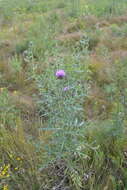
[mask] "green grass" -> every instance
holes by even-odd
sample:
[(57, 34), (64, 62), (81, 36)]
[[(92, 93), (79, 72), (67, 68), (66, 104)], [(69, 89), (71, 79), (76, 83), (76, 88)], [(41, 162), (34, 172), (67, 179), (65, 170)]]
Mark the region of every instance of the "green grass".
[[(31, 1), (25, 0), (21, 1), (15, 0), (10, 1), (6, 0), (0, 0), (0, 111), (0, 190), (95, 190), (118, 190), (127, 189), (127, 174), (126, 170), (127, 164), (127, 118), (127, 106), (126, 102), (127, 96), (127, 63), (126, 59), (127, 53), (127, 27), (126, 23), (127, 19), (126, 13), (127, 7), (125, 0), (103, 0), (68, 0), (67, 2), (58, 0), (41, 0)], [(66, 77), (59, 79), (55, 76), (56, 71), (63, 69), (66, 73)]]

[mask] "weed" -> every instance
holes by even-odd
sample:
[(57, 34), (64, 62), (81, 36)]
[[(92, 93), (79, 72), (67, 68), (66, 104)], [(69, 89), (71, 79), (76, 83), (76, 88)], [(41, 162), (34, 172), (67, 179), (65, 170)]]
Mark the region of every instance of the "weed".
[(126, 12), (127, 5), (125, 0), (102, 0), (68, 0), (70, 1), (48, 0), (44, 1), (40, 0), (24, 0), (20, 1), (16, 0), (0, 0), (0, 25), (1, 29), (0, 34), (0, 190), (59, 190), (94, 190), (106, 189), (113, 190), (127, 189), (127, 174), (126, 170), (127, 166), (127, 140), (126, 136), (127, 118), (126, 104), (127, 96), (127, 87), (126, 83), (127, 77), (126, 60), (127, 50), (127, 27), (126, 23), (127, 19)]

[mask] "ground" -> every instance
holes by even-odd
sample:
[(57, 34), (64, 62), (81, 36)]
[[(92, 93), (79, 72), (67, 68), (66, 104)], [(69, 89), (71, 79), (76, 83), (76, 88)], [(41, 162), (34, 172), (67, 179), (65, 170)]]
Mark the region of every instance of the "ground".
[[(62, 0), (49, 0), (45, 1), (39, 0), (34, 1), (22, 0), (20, 3), (18, 0), (6, 1), (1, 0), (0, 3), (0, 98), (0, 143), (1, 147), (0, 154), (0, 190), (91, 190), (127, 190), (127, 174), (126, 170), (127, 164), (127, 121), (126, 117), (127, 113), (127, 87), (126, 83), (127, 77), (127, 11), (127, 6), (125, 0), (118, 1), (118, 0), (105, 1), (97, 0), (69, 0), (66, 2)], [(60, 69), (64, 70), (65, 74), (61, 79), (54, 74)]]

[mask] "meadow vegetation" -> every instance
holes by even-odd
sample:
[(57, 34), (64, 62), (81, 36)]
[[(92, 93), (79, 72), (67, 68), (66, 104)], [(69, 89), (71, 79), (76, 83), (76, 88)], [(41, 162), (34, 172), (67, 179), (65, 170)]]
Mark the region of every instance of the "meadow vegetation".
[[(51, 0), (0, 0), (0, 111), (0, 190), (127, 190), (127, 81), (127, 4), (126, 0)], [(62, 77), (58, 74), (62, 70)]]

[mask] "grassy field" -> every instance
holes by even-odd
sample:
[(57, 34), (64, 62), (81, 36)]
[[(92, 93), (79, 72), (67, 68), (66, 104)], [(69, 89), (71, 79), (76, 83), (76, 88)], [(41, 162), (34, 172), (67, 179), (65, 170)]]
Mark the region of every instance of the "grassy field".
[(0, 0), (0, 190), (127, 190), (127, 0), (54, 0)]

